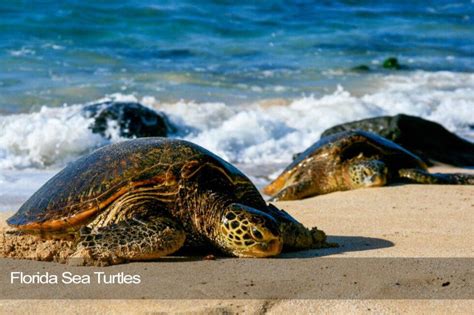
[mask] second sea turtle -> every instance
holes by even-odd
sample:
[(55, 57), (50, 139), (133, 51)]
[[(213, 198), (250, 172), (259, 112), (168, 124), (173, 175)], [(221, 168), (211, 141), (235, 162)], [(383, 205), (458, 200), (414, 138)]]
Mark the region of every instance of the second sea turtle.
[(323, 138), (315, 143), (302, 153), (296, 156), (295, 160), (271, 183), (263, 189), (265, 194), (273, 196), (272, 200), (294, 200), (339, 191), (368, 187), (382, 186), (397, 181), (406, 181), (423, 184), (474, 184), (474, 175), (464, 174), (443, 174), (439, 173), (433, 174), (428, 172), (426, 164), (417, 156), (393, 142), (372, 133), (361, 131), (348, 131), (334, 134)]

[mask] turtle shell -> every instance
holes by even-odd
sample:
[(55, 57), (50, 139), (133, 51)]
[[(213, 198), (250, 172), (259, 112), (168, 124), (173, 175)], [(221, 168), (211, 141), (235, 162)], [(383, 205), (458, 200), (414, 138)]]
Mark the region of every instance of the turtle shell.
[(372, 133), (358, 130), (337, 133), (323, 138), (316, 142), (303, 152), (297, 155), (294, 161), (284, 169), (280, 176), (276, 179), (264, 189), (265, 194), (273, 195), (284, 187), (288, 179), (300, 168), (311, 167), (316, 170), (320, 178), (326, 177), (345, 162), (362, 154), (366, 157), (373, 157), (384, 161), (392, 174), (395, 174), (400, 168), (416, 168), (427, 169), (426, 164), (417, 156), (395, 143), (382, 137)]
[[(141, 138), (113, 144), (99, 149), (72, 162), (47, 182), (24, 203), (17, 213), (7, 220), (8, 224), (24, 230), (40, 230), (47, 231), (62, 230), (82, 225), (87, 223), (125, 193), (145, 187), (153, 186), (162, 194), (175, 192), (190, 181), (204, 189), (213, 190), (250, 206), (260, 206), (265, 203), (258, 191), (247, 177), (229, 163), (201, 147), (187, 141), (162, 138)], [(172, 206), (167, 211), (173, 211)]]
[(291, 169), (303, 161), (309, 158), (328, 154), (328, 158), (339, 161), (344, 161), (353, 158), (361, 153), (365, 156), (377, 156), (381, 158), (392, 167), (397, 169), (401, 168), (420, 167), (426, 170), (426, 165), (419, 157), (397, 144), (385, 138), (373, 133), (357, 130), (353, 131), (341, 132), (330, 136), (324, 137), (315, 143), (298, 156), (285, 170), (284, 172)]

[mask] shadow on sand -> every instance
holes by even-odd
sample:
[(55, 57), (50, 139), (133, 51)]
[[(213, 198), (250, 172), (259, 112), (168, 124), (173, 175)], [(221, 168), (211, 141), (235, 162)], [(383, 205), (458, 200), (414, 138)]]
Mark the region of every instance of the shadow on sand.
[(289, 258), (308, 258), (328, 256), (342, 253), (347, 252), (362, 251), (378, 249), (382, 248), (393, 247), (394, 243), (390, 241), (384, 239), (367, 237), (357, 236), (328, 236), (328, 242), (336, 243), (340, 246), (338, 247), (322, 249), (307, 250), (295, 252), (286, 252), (277, 257), (278, 258), (288, 259)]
[[(346, 252), (350, 252), (371, 250), (383, 248), (393, 247), (394, 243), (385, 239), (357, 236), (328, 236), (328, 242), (333, 243), (337, 243), (339, 247), (320, 249), (306, 250), (291, 252), (285, 252), (274, 258), (279, 259), (306, 258), (329, 256)], [(207, 250), (180, 250), (173, 256), (165, 257), (153, 261), (174, 262), (184, 262), (206, 260), (204, 257), (210, 255), (211, 259), (235, 259), (235, 257), (230, 257)]]

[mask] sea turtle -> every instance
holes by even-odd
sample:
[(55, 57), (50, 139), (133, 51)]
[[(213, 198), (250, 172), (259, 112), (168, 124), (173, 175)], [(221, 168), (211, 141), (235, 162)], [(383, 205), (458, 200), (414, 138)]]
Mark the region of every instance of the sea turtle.
[(348, 190), (365, 187), (381, 186), (399, 180), (427, 184), (474, 184), (474, 175), (462, 174), (430, 174), (425, 163), (418, 157), (400, 146), (384, 138), (372, 133), (361, 131), (346, 131), (323, 138), (311, 146), (297, 157), (274, 181), (264, 188), (264, 193), (273, 196), (272, 200), (294, 200), (332, 192)]
[[(278, 255), (282, 249), (295, 250), (323, 247), (327, 245), (325, 233), (315, 228), (309, 230), (284, 211), (266, 203), (251, 181), (237, 169), (214, 154), (195, 144), (182, 140), (159, 138), (140, 138), (109, 145), (80, 158), (66, 167), (39, 189), (7, 222), (17, 230), (11, 237), (16, 235), (35, 234), (39, 235), (38, 241), (48, 238), (72, 238), (74, 251), (68, 259), (77, 258), (75, 264), (96, 265), (118, 264), (127, 261), (154, 259), (175, 252), (183, 246), (190, 248), (201, 247), (218, 249), (225, 254), (242, 257), (264, 257)], [(7, 256), (15, 256), (11, 245)]]

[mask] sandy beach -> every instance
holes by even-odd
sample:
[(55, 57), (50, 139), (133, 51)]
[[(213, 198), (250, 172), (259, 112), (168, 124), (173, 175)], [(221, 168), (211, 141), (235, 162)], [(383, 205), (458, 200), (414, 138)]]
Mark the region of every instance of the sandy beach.
[[(92, 270), (85, 267), (73, 267), (54, 263), (23, 260), (2, 259), (2, 299), (0, 305), (3, 313), (50, 313), (53, 309), (80, 313), (100, 310), (112, 313), (127, 311), (138, 313), (173, 312), (224, 313), (310, 313), (314, 312), (333, 313), (403, 313), (407, 311), (427, 313), (469, 313), (473, 306), (473, 284), (472, 261), (474, 254), (474, 203), (474, 186), (401, 185), (335, 193), (299, 201), (276, 203), (307, 226), (317, 226), (327, 232), (330, 241), (339, 243), (339, 248), (286, 253), (275, 259), (253, 259), (219, 258), (210, 261), (197, 257), (171, 257), (155, 262), (129, 264), (96, 269), (107, 274), (140, 274), (142, 281), (138, 286), (118, 285), (106, 286), (94, 283), (87, 285), (30, 285), (10, 284), (11, 271), (32, 272), (36, 271), (60, 274), (66, 271), (76, 274), (91, 274)], [(437, 168), (433, 171), (452, 171), (455, 169)], [(2, 222), (11, 213), (2, 213)], [(27, 301), (14, 299), (18, 297), (33, 299)]]

